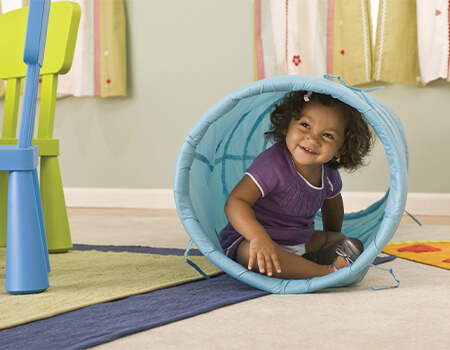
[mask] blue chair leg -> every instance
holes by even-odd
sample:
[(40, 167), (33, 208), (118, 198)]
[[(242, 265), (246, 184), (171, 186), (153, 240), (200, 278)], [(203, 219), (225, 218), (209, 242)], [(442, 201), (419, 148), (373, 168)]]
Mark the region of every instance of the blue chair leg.
[(37, 201), (35, 183), (32, 171), (10, 171), (9, 177), (7, 228), (6, 267), (6, 278), (5, 289), (12, 294), (26, 294), (44, 292), (49, 286), (48, 273), (46, 255), (44, 251), (43, 234), (42, 235), (39, 213), (39, 207)]
[(8, 171), (0, 171), (0, 247), (6, 247), (6, 232), (7, 222), (6, 224), (7, 218), (7, 208), (8, 186)]
[(42, 204), (39, 184), (39, 180), (36, 168), (32, 172), (33, 181), (35, 197), (36, 198), (37, 208), (39, 219), (40, 228), (42, 240), (44, 251), (44, 256), (46, 261), (47, 271), (49, 274), (51, 271), (49, 257), (47, 241), (46, 236), (45, 225), (44, 221)]

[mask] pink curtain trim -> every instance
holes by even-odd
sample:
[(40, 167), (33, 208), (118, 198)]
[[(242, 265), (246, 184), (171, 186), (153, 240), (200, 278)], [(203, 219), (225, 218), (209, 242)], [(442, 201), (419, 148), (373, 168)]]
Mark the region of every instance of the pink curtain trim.
[(288, 22), (289, 16), (289, 0), (285, 0), (285, 58), (286, 70), (286, 74), (289, 75), (289, 68), (288, 49), (289, 28), (289, 20)]
[(100, 75), (100, 0), (94, 0), (94, 96), (100, 97), (101, 93), (100, 84), (101, 86)]
[(335, 1), (333, 0), (328, 0), (327, 26), (327, 61), (326, 66), (327, 74), (333, 74), (333, 54), (334, 44), (333, 46), (334, 40), (334, 15)]
[(255, 0), (254, 7), (254, 35), (256, 56), (257, 74), (257, 79), (260, 80), (265, 78), (264, 61), (263, 50), (263, 46), (261, 34), (261, 0)]
[(446, 79), (449, 80), (450, 76), (450, 1), (448, 1), (447, 17), (448, 21), (448, 39), (449, 47), (447, 63), (447, 75)]

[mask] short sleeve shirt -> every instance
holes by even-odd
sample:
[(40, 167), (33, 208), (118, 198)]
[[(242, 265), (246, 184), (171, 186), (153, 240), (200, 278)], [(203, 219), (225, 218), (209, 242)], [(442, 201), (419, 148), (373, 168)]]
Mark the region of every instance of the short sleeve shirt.
[[(261, 153), (253, 162), (246, 172), (246, 176), (250, 176), (260, 189), (262, 196), (253, 206), (256, 217), (274, 241), (281, 245), (295, 245), (308, 242), (314, 232), (314, 219), (316, 214), (321, 208), (325, 200), (335, 197), (342, 191), (342, 181), (338, 171), (331, 169), (325, 163), (322, 170), (322, 187), (313, 186), (297, 172), (288, 149), (284, 141), (280, 141)], [(242, 236), (229, 224), (221, 232), (219, 236), (222, 247), (229, 257), (235, 258), (229, 251), (232, 244)]]

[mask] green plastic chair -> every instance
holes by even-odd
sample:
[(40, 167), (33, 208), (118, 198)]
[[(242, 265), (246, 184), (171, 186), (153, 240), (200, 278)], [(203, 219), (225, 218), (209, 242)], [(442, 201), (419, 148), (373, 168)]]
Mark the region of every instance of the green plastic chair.
[[(69, 2), (56, 2), (51, 5), (44, 61), (40, 72), (41, 78), (41, 96), (39, 116), (37, 130), (37, 137), (33, 140), (33, 144), (38, 146), (40, 161), (40, 187), (48, 250), (52, 253), (69, 251), (72, 247), (72, 243), (58, 159), (59, 153), (59, 140), (53, 138), (53, 133), (58, 75), (67, 73), (71, 68), (81, 14), (81, 8), (77, 3)], [(6, 13), (0, 16), (0, 79), (7, 80), (2, 130), (1, 134), (0, 145), (10, 145), (17, 144), (16, 134), (21, 86), (22, 79), (26, 76), (26, 65), (23, 61), (23, 56), (28, 13), (28, 7)], [(8, 191), (8, 171), (0, 171), (0, 246), (6, 246), (7, 201)]]

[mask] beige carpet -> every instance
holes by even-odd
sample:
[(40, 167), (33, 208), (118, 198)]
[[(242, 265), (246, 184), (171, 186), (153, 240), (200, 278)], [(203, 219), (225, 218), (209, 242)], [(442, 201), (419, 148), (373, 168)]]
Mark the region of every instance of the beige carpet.
[[(183, 256), (167, 256), (147, 254), (88, 251), (72, 251), (65, 254), (50, 255), (50, 260), (52, 271), (49, 276), (50, 288), (43, 293), (27, 295), (11, 295), (5, 291), (0, 292), (0, 329), (6, 328), (95, 304), (172, 286), (179, 284), (201, 279), (201, 275), (186, 263)], [(221, 272), (204, 257), (191, 257), (190, 259), (200, 266), (207, 274), (212, 275)], [(0, 248), (0, 284), (4, 286), (5, 280), (5, 248)]]
[[(426, 349), (447, 350), (450, 325), (450, 276), (450, 271), (401, 259), (396, 259), (381, 266), (392, 269), (401, 282), (399, 288), (374, 291), (370, 287), (394, 285), (395, 281), (388, 272), (371, 268), (365, 278), (360, 284), (346, 288), (333, 289), (305, 295), (272, 295), (222, 308), (208, 313), (119, 339), (95, 348), (100, 350), (149, 349), (177, 350), (182, 349), (202, 350), (219, 349), (258, 349), (262, 350), (283, 349), (295, 350), (299, 349), (326, 350), (342, 347), (353, 349), (376, 350), (380, 349), (399, 350), (421, 350)], [(436, 226), (401, 225), (392, 241), (450, 240), (450, 226)], [(182, 244), (186, 234), (181, 227), (177, 233), (174, 229), (173, 243)], [(166, 219), (167, 227), (174, 227), (177, 222)], [(156, 235), (152, 244), (158, 242)]]
[[(395, 282), (389, 273), (371, 268), (366, 277), (360, 284), (342, 289), (336, 289), (303, 295), (272, 295), (222, 308), (208, 313), (126, 337), (95, 347), (102, 350), (181, 349), (203, 350), (232, 348), (269, 350), (276, 349), (299, 349), (326, 350), (338, 347), (348, 347), (352, 349), (419, 350), (427, 349), (447, 350), (450, 325), (450, 271), (402, 259), (397, 259), (382, 266), (392, 268), (401, 282), (399, 288), (375, 291), (370, 287), (391, 285)], [(188, 242), (188, 237), (178, 218), (168, 217), (151, 218), (145, 215), (118, 215), (92, 210), (85, 213), (73, 213), (69, 216), (73, 242), (88, 244), (122, 244), (185, 248)], [(403, 224), (393, 238), (394, 241), (450, 240), (450, 226)]]

